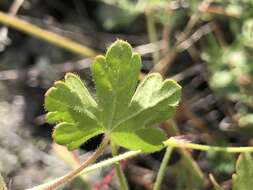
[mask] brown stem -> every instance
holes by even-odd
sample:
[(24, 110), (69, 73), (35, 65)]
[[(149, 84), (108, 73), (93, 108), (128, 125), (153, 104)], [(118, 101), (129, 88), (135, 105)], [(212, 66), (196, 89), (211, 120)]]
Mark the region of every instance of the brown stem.
[(52, 190), (65, 183), (71, 180), (78, 174), (86, 167), (90, 164), (94, 162), (103, 152), (105, 148), (109, 141), (109, 138), (105, 136), (103, 140), (97, 149), (92, 155), (91, 157), (90, 157), (82, 163), (79, 167), (60, 178), (56, 181), (55, 181), (47, 187), (44, 188), (44, 190)]

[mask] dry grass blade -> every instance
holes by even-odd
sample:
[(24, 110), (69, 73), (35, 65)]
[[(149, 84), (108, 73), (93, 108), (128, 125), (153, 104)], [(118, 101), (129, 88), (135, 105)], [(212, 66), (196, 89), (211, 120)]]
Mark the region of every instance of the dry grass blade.
[(0, 23), (7, 25), (7, 26), (12, 27), (16, 29), (36, 37), (56, 45), (64, 48), (73, 52), (81, 55), (85, 57), (94, 57), (97, 53), (93, 50), (85, 46), (71, 40), (67, 38), (61, 36), (49, 31), (40, 28), (32, 24), (22, 20), (16, 17), (11, 16), (2, 12), (0, 12)]

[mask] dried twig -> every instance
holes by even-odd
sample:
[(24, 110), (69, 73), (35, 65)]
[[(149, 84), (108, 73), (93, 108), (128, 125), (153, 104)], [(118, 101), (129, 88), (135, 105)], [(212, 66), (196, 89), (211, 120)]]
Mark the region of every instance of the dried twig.
[[(8, 36), (8, 28), (5, 26), (4, 26), (0, 28), (0, 52), (4, 50), (6, 46), (10, 45), (11, 41), (9, 37)], [(10, 8), (8, 13), (10, 16), (14, 16), (16, 15), (18, 11), (21, 7), (24, 2), (24, 0), (15, 0), (12, 4)]]
[(178, 52), (178, 46), (185, 41), (186, 41), (188, 36), (190, 35), (191, 31), (195, 25), (199, 22), (200, 18), (200, 10), (203, 12), (208, 8), (213, 1), (214, 0), (205, 0), (200, 4), (199, 9), (199, 11), (192, 15), (186, 26), (184, 30), (179, 36), (177, 40), (176, 46), (170, 50), (166, 56), (162, 59), (160, 61), (152, 70), (152, 72), (158, 72), (165, 76), (168, 69), (172, 62), (175, 58)]

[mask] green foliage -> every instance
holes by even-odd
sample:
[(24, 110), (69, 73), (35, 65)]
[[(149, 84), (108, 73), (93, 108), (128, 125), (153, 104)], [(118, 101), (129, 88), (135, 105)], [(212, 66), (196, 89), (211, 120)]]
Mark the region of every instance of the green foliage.
[(217, 21), (222, 20), (228, 26), (224, 34), (225, 43), (220, 43), (215, 39), (220, 39), (215, 33), (208, 35), (207, 41), (204, 45), (204, 52), (202, 55), (203, 60), (205, 61), (210, 75), (209, 84), (216, 94), (223, 98), (226, 98), (233, 102), (238, 103), (235, 109), (238, 117), (238, 123), (240, 127), (249, 127), (253, 126), (252, 111), (252, 96), (253, 90), (252, 85), (252, 78), (253, 68), (252, 64), (253, 58), (252, 54), (253, 30), (253, 23), (252, 19), (253, 13), (253, 1), (249, 0), (239, 1), (241, 0), (236, 0), (224, 1), (220, 0), (215, 2), (226, 11), (229, 15), (235, 15), (236, 18), (217, 17)]
[(251, 126), (253, 123), (253, 114), (251, 113), (245, 113), (245, 114), (240, 116), (239, 123), (240, 126)]
[(210, 168), (212, 168), (212, 172), (213, 171), (218, 174), (230, 174), (234, 169), (234, 160), (233, 155), (232, 155), (228, 153), (221, 152), (209, 151), (207, 155), (208, 163), (210, 164)]
[(100, 4), (97, 10), (97, 15), (103, 27), (107, 30), (111, 30), (118, 29), (124, 27), (128, 27), (130, 23), (132, 23), (139, 15), (144, 14), (151, 14), (155, 19), (155, 23), (161, 23), (165, 25), (169, 25), (171, 27), (178, 23), (179, 19), (184, 18), (185, 14), (185, 10), (179, 10), (180, 5), (175, 2), (171, 9), (171, 3), (167, 0), (139, 0), (135, 1), (127, 0), (100, 0), (105, 4)]
[(169, 1), (167, 0), (138, 0), (134, 2), (130, 0), (100, 0), (103, 2), (109, 5), (111, 5), (116, 6), (120, 8), (128, 11), (132, 13), (144, 13), (147, 7), (148, 8), (158, 8), (163, 7), (167, 5), (168, 6)]
[[(210, 150), (210, 151), (207, 152), (207, 160), (209, 164), (209, 166), (215, 174), (222, 175), (230, 175), (234, 170), (235, 159), (234, 155), (230, 154), (226, 152), (218, 152)], [(215, 145), (226, 147), (228, 146), (228, 143), (222, 139), (217, 139)]]
[(201, 189), (202, 186), (203, 188), (203, 179), (202, 179), (195, 173), (194, 172), (192, 167), (189, 167), (189, 161), (186, 160), (189, 158), (184, 158), (178, 163), (177, 163), (174, 169), (175, 169), (175, 182), (176, 186), (175, 190), (184, 190), (189, 189), (194, 190)]
[(233, 190), (251, 190), (253, 186), (253, 160), (250, 154), (249, 153), (247, 154), (241, 154), (237, 162), (236, 167), (236, 174), (233, 175)]
[(206, 63), (210, 75), (209, 82), (211, 88), (221, 97), (225, 97), (234, 102), (240, 102), (236, 110), (239, 114), (239, 118), (238, 123), (242, 127), (252, 126), (253, 122), (251, 114), (248, 110), (253, 108), (252, 105), (252, 97), (251, 95), (253, 91), (252, 84), (251, 86), (252, 78), (253, 68), (251, 63), (253, 59), (252, 55), (249, 49), (245, 47), (243, 43), (239, 39), (229, 46), (223, 47), (219, 46), (213, 35), (210, 34), (208, 37), (208, 48), (206, 48), (202, 56)]
[(66, 74), (65, 80), (56, 82), (53, 87), (47, 91), (45, 101), (45, 106), (48, 111), (47, 118), (49, 123), (57, 123), (53, 135), (54, 140), (59, 144), (66, 145), (71, 150), (78, 148), (78, 147), (89, 139), (99, 134), (104, 133), (109, 136), (114, 143), (123, 147), (134, 150), (141, 150), (144, 152), (151, 152), (159, 150), (163, 147), (162, 143), (166, 138), (165, 134), (159, 129), (149, 127), (152, 125), (170, 118), (174, 113), (180, 98), (181, 88), (174, 80), (167, 80), (163, 81), (161, 75), (155, 73), (146, 76), (136, 89), (141, 63), (141, 59), (139, 55), (132, 52), (131, 46), (126, 42), (118, 40), (109, 48), (105, 56), (97, 56), (92, 65), (92, 72), (95, 83), (96, 91), (96, 102), (92, 97), (79, 77), (71, 73)]
[(98, 8), (97, 10), (97, 14), (98, 18), (100, 21), (102, 26), (107, 30), (112, 30), (121, 28), (128, 25), (135, 20), (138, 15), (135, 12), (129, 11), (128, 10), (113, 6), (105, 4), (101, 4)]

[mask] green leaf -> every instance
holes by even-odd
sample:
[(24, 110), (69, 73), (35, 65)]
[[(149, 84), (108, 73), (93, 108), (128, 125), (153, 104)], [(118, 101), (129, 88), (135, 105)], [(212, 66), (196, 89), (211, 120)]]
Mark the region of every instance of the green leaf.
[(65, 145), (71, 150), (77, 148), (89, 139), (103, 132), (103, 128), (99, 123), (96, 116), (97, 109), (97, 105), (80, 79), (75, 74), (68, 73), (65, 77), (65, 81), (59, 81), (54, 84), (54, 87), (50, 88), (46, 94), (45, 105), (46, 108), (49, 112), (47, 116), (48, 122), (53, 123), (59, 123), (55, 128), (53, 135), (55, 141), (60, 144)]
[[(117, 125), (114, 126), (112, 133), (112, 139), (118, 144), (126, 148), (134, 150), (138, 150), (145, 140), (146, 144), (144, 149), (143, 147), (142, 151), (147, 151), (153, 152), (162, 148), (162, 142), (167, 138), (161, 131), (145, 127), (166, 120), (174, 114), (181, 92), (181, 87), (172, 80), (168, 80), (162, 81), (162, 78), (160, 74), (149, 74), (143, 81), (139, 86), (136, 91), (130, 103), (125, 120)], [(151, 138), (149, 139), (145, 138), (145, 134)], [(131, 132), (132, 133), (131, 140), (129, 140)], [(156, 147), (155, 149), (154, 144)]]
[(136, 150), (141, 150), (145, 152), (151, 152), (159, 150), (163, 147), (162, 143), (166, 138), (161, 130), (149, 127), (152, 125), (168, 119), (173, 115), (180, 99), (181, 87), (173, 80), (163, 80), (160, 74), (150, 74), (137, 86), (141, 63), (140, 55), (132, 52), (132, 48), (128, 43), (118, 39), (108, 50), (105, 56), (97, 56), (92, 65), (92, 72), (96, 89), (96, 102), (92, 97), (81, 80), (76, 75), (68, 73), (63, 81), (56, 82), (54, 86), (46, 93), (45, 106), (49, 112), (47, 115), (48, 122), (57, 124), (53, 136), (55, 141), (60, 144), (67, 145), (70, 150), (77, 148), (83, 143), (89, 139), (101, 133), (106, 133), (116, 144), (129, 149)]
[(151, 125), (165, 120), (171, 117), (174, 113), (177, 105), (178, 105), (181, 94), (181, 88), (175, 81), (171, 80), (167, 80), (163, 81), (161, 75), (157, 73), (155, 73), (147, 76), (143, 81), (138, 87), (130, 103), (128, 114), (128, 120), (134, 120), (136, 127), (141, 127), (145, 125)]
[(241, 154), (238, 159), (236, 166), (236, 174), (233, 175), (233, 190), (251, 190), (253, 186), (253, 160), (250, 154)]

